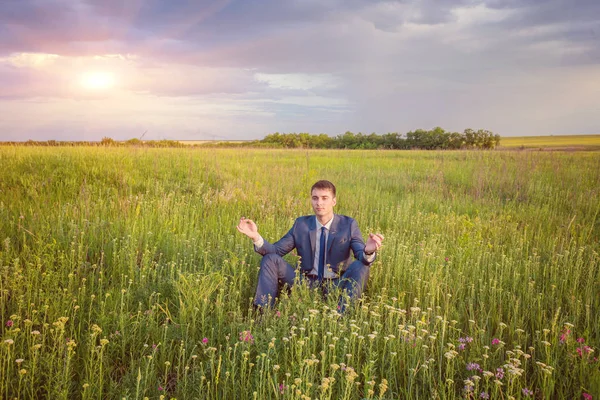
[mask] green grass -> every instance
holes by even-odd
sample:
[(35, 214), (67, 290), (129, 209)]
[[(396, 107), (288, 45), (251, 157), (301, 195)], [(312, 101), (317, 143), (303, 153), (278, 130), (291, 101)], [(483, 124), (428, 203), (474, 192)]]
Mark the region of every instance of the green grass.
[[(248, 399), (477, 398), (484, 392), (494, 399), (527, 398), (522, 389), (532, 390), (536, 399), (581, 399), (584, 392), (600, 396), (600, 312), (600, 153), (516, 152), (324, 151), (1, 147), (0, 160), (0, 398), (104, 399), (109, 398)], [(263, 237), (275, 241), (289, 229), (295, 217), (311, 213), (307, 190), (320, 178), (330, 179), (338, 186), (337, 212), (355, 217), (364, 235), (375, 230), (385, 234), (384, 246), (373, 266), (366, 297), (341, 318), (335, 311), (335, 295), (325, 300), (301, 285), (280, 299), (275, 309), (257, 321), (250, 311), (260, 257), (253, 252), (250, 241), (234, 229), (241, 215), (255, 220)]]
[(564, 135), (560, 136), (537, 136), (515, 137), (502, 137), (500, 144), (500, 148), (550, 149), (583, 150), (600, 150), (600, 135)]

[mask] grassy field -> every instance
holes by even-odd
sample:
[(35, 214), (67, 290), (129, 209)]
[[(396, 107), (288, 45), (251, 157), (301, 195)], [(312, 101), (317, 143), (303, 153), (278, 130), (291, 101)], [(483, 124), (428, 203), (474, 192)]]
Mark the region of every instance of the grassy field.
[(565, 135), (561, 136), (538, 136), (516, 137), (501, 137), (500, 148), (513, 148), (536, 149), (554, 149), (577, 150), (600, 150), (600, 135)]
[[(293, 151), (112, 148), (46, 148), (0, 147), (0, 398), (103, 399), (308, 399), (584, 399), (586, 395), (600, 396), (600, 181), (600, 152), (547, 152)], [(366, 297), (342, 316), (337, 315), (335, 295), (325, 300), (302, 285), (282, 297), (274, 309), (258, 319), (250, 310), (260, 260), (249, 240), (234, 229), (241, 215), (255, 219), (264, 238), (275, 241), (290, 228), (295, 217), (311, 213), (307, 194), (311, 184), (322, 177), (338, 185), (338, 212), (356, 217), (364, 237), (370, 231), (382, 232), (386, 239), (372, 270)]]

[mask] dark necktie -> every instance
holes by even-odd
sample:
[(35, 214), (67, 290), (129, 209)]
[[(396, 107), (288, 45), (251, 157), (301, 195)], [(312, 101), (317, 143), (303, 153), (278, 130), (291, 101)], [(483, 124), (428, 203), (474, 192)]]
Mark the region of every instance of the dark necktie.
[(318, 274), (318, 281), (322, 281), (322, 280), (324, 276), (325, 258), (325, 252), (326, 240), (325, 236), (326, 228), (323, 226), (321, 229), (320, 244), (319, 251)]

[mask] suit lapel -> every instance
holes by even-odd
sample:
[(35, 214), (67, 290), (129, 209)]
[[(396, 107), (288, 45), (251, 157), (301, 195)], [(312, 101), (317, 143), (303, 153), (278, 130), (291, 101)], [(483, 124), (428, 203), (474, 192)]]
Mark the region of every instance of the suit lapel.
[(312, 269), (314, 264), (314, 258), (316, 242), (316, 215), (315, 217), (309, 218), (308, 224), (309, 230), (309, 237), (310, 241), (311, 249), (310, 269)]
[(330, 229), (327, 242), (327, 254), (330, 254), (331, 247), (334, 239), (337, 233), (339, 219), (338, 217), (337, 219), (335, 215), (334, 216)]

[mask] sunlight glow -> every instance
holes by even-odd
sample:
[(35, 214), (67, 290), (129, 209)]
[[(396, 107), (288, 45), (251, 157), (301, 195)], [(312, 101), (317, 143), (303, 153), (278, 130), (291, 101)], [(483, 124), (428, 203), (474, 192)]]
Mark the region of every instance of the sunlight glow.
[(113, 74), (106, 72), (89, 72), (82, 75), (80, 82), (83, 87), (90, 90), (104, 90), (112, 88), (115, 84), (115, 80)]

